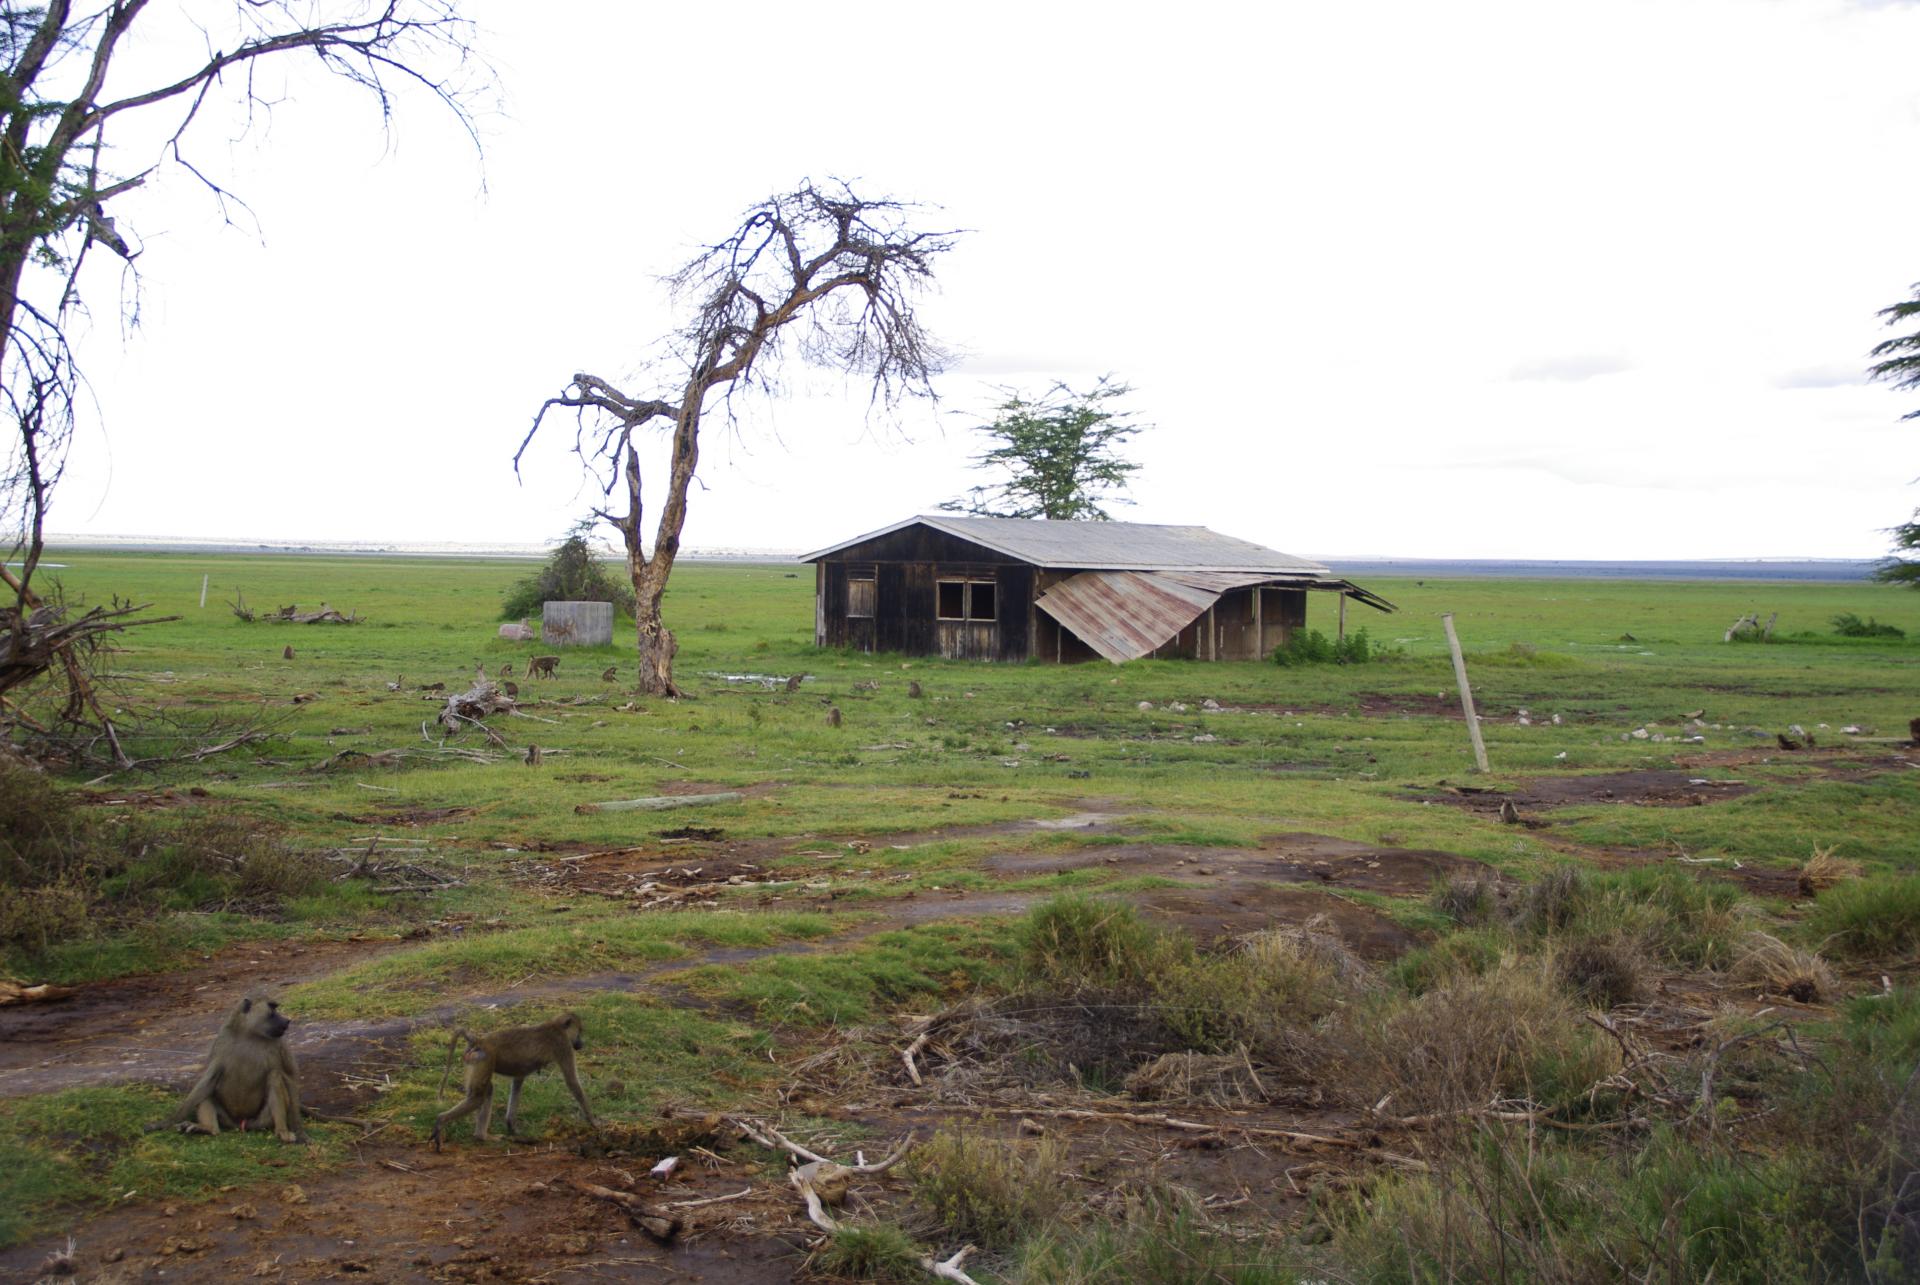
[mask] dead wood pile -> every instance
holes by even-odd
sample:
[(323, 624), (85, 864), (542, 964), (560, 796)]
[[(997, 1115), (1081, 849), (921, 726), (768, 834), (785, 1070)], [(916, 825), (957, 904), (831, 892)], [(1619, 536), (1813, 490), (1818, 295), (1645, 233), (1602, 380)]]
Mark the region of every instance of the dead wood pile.
[(252, 623), (259, 621), (276, 623), (319, 624), (361, 624), (365, 619), (352, 612), (342, 613), (323, 602), (316, 611), (301, 612), (296, 604), (283, 606), (271, 612), (257, 612), (246, 604), (243, 595), (237, 595), (237, 600), (229, 603), (234, 615), (245, 622)]
[(437, 719), (450, 734), (457, 733), (467, 726), (477, 726), (496, 744), (502, 739), (483, 721), (491, 715), (516, 712), (516, 702), (481, 671), (467, 690), (449, 695)]

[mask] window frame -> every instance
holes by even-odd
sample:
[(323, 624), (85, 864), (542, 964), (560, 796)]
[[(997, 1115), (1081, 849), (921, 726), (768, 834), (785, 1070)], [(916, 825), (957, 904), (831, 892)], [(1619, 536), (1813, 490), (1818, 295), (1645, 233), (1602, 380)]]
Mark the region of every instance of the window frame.
[[(877, 614), (877, 568), (862, 571), (848, 570), (847, 574), (846, 619), (873, 620)], [(856, 583), (864, 583), (872, 586), (868, 594), (868, 610), (862, 612), (855, 609), (853, 585)]]
[[(996, 578), (975, 576), (949, 576), (936, 578), (935, 621), (942, 623), (998, 623), (997, 613), (999, 593)], [(994, 614), (984, 616), (974, 615), (973, 588), (977, 585), (986, 586), (990, 591)], [(960, 615), (950, 615), (943, 613), (942, 590), (950, 585), (960, 586)]]

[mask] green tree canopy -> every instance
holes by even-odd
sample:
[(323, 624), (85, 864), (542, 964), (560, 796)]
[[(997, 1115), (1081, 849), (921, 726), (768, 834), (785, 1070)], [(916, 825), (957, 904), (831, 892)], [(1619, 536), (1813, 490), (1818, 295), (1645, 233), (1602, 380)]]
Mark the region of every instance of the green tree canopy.
[[(1868, 369), (1869, 377), (1902, 390), (1920, 390), (1920, 328), (1882, 341), (1869, 352), (1875, 361)], [(1920, 590), (1920, 558), (1902, 556), (1920, 550), (1920, 509), (1916, 509), (1913, 520), (1890, 529), (1894, 539), (1894, 553), (1879, 566), (1876, 575), (1883, 582), (1906, 584)], [(1920, 282), (1912, 287), (1912, 297), (1881, 310), (1877, 315), (1890, 327), (1920, 321)], [(1904, 414), (1903, 419), (1920, 418), (1920, 408)]]
[(589, 539), (598, 524), (591, 516), (576, 524), (553, 551), (539, 571), (516, 582), (509, 590), (500, 613), (503, 619), (517, 619), (536, 615), (546, 601), (596, 601), (613, 603), (617, 614), (632, 616), (636, 599), (630, 585), (603, 564)]
[(1109, 520), (1104, 503), (1131, 503), (1121, 494), (1140, 465), (1122, 458), (1118, 448), (1148, 426), (1130, 423), (1131, 412), (1119, 409), (1116, 402), (1133, 390), (1107, 375), (1083, 393), (1057, 381), (1047, 393), (1033, 399), (1008, 388), (992, 422), (975, 426), (995, 444), (974, 459), (975, 466), (1000, 474), (1001, 480), (971, 488), (966, 495), (941, 504), (943, 510), (983, 516), (1061, 520)]

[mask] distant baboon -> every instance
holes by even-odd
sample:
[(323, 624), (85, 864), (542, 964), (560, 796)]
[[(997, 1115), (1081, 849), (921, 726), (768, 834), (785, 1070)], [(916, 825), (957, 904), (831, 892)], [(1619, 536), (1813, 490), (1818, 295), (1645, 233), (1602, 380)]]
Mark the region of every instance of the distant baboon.
[(279, 1140), (290, 1143), (303, 1139), (297, 1067), (292, 1054), (282, 1039), (291, 1022), (278, 1012), (278, 1001), (250, 996), (242, 1000), (229, 1015), (211, 1047), (206, 1068), (172, 1117), (148, 1128), (148, 1132), (166, 1128), (217, 1135), (222, 1127), (243, 1129), (271, 1124)]
[(557, 1065), (590, 1127), (598, 1127), (577, 1077), (573, 1053), (583, 1047), (580, 1018), (571, 1011), (538, 1025), (504, 1029), (477, 1037), (461, 1027), (453, 1030), (440, 1093), (443, 1099), (456, 1052), (463, 1038), (468, 1046), (462, 1059), (464, 1098), (459, 1105), (437, 1116), (432, 1135), (433, 1145), (438, 1151), (447, 1125), (478, 1110), (474, 1140), (487, 1142), (491, 1118), (494, 1075), (506, 1076), (512, 1081), (505, 1116), (508, 1136), (517, 1136), (516, 1109), (523, 1079), (550, 1065)]
[(923, 689), (917, 680), (911, 680), (908, 685), (908, 697), (917, 699), (923, 697)]
[(505, 681), (502, 685), (502, 689), (507, 697), (511, 698), (517, 698), (519, 691), (517, 684), (511, 681)]
[(842, 713), (838, 707), (831, 707), (828, 712), (827, 717), (827, 722), (829, 727), (837, 728), (841, 726), (843, 721)]
[(288, 660), (292, 660), (296, 657), (294, 650), (289, 643), (283, 650), (283, 659)]
[(529, 743), (525, 753), (524, 760), (527, 765), (537, 767), (542, 763), (542, 750), (535, 744)]
[(510, 661), (502, 664), (498, 670), (498, 676), (503, 679), (511, 677), (513, 673), (513, 666)]
[(603, 682), (611, 683), (616, 681), (616, 673), (617, 667), (613, 666), (609, 666), (602, 672), (601, 677)]
[(797, 674), (789, 677), (785, 683), (785, 691), (789, 694), (795, 693), (799, 691), (805, 676)]
[(557, 677), (557, 667), (561, 657), (555, 656), (538, 656), (530, 658), (528, 665), (528, 672), (531, 677)]

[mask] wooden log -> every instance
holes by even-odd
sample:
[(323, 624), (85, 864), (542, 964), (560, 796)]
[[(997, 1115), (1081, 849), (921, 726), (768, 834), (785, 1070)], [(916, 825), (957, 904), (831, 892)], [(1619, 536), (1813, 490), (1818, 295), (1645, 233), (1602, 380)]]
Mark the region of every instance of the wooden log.
[(729, 803), (742, 801), (745, 796), (736, 790), (694, 795), (646, 797), (577, 805), (575, 812), (581, 814), (627, 811), (651, 811)]
[(1453, 613), (1442, 614), (1443, 626), (1449, 645), (1454, 670), (1474, 753), (1477, 770), (1484, 773), (1490, 770), (1483, 739), (1473, 701), (1463, 655), (1453, 622)]
[(608, 645), (612, 643), (613, 605), (607, 602), (555, 601), (543, 603), (541, 633), (542, 641), (549, 645), (568, 646)]

